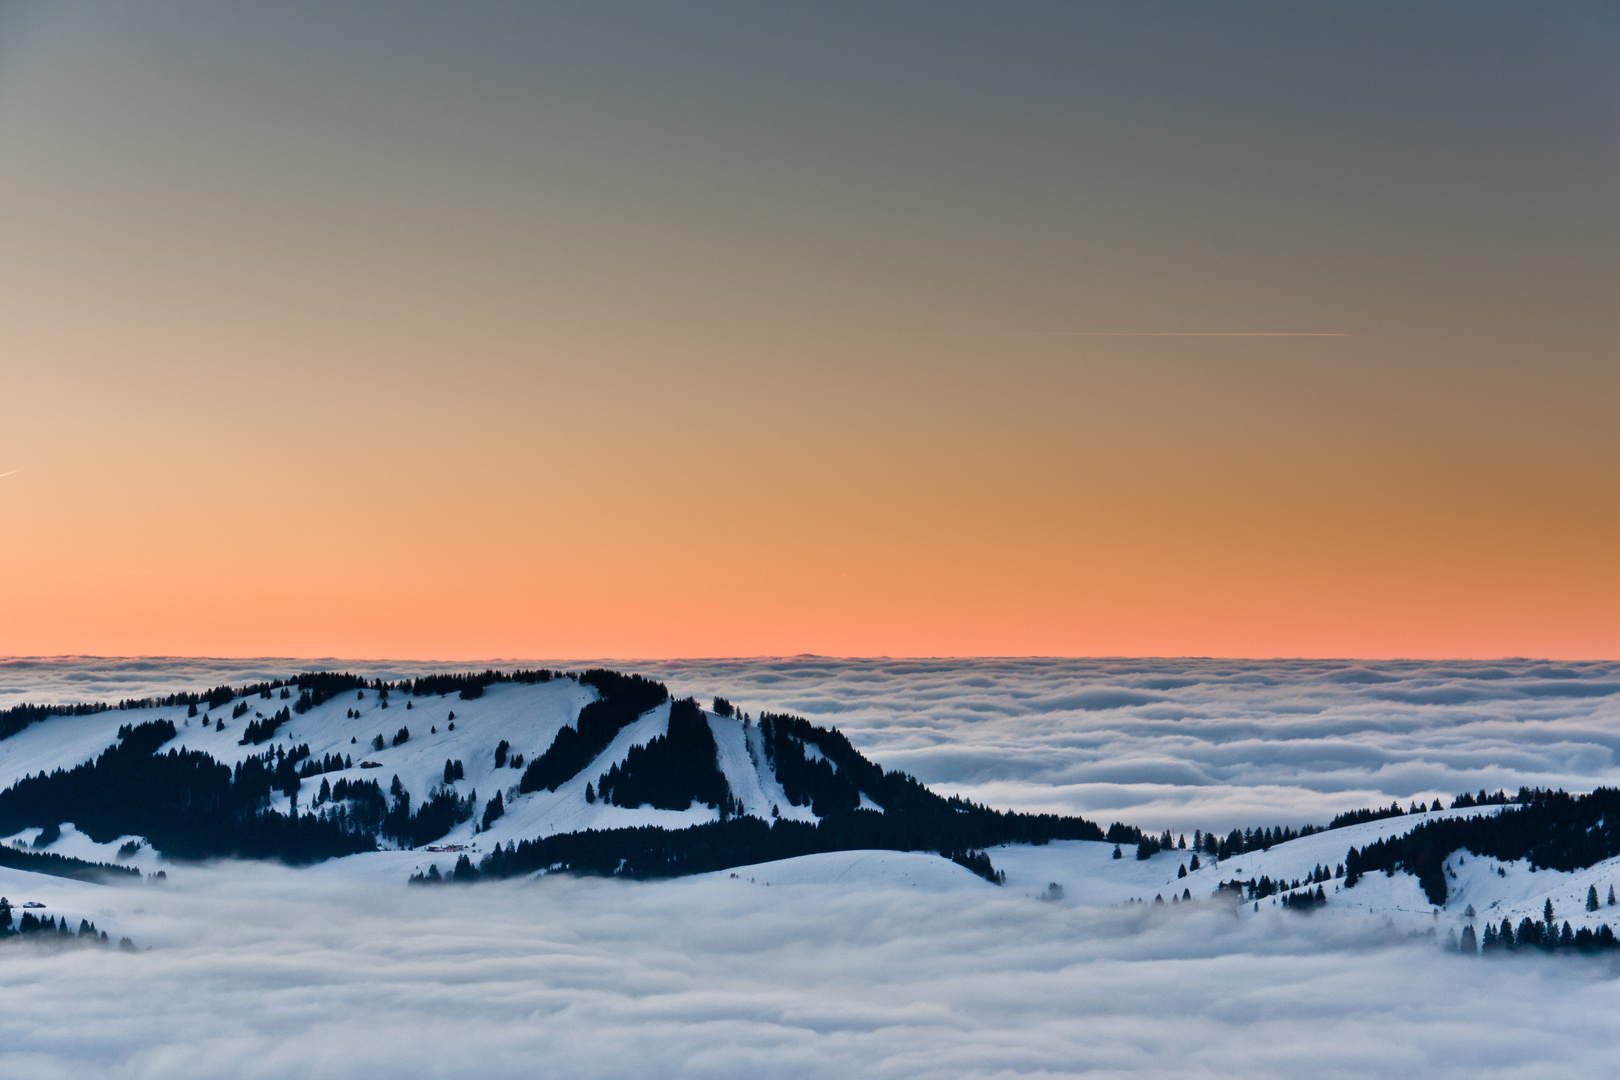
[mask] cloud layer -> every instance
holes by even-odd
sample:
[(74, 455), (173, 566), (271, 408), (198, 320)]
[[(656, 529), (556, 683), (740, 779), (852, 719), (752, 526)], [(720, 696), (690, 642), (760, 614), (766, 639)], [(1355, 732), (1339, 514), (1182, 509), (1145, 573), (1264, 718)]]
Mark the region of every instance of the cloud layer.
[[(903, 883), (763, 885), (725, 875), (654, 884), (560, 879), (417, 891), (329, 864), (304, 871), (274, 866), (172, 867), (167, 889), (108, 890), (97, 917), (155, 948), (146, 953), (0, 951), (0, 1074), (37, 1077), (560, 1077), (1133, 1076), (1597, 1076), (1620, 1041), (1620, 974), (1611, 961), (1520, 957), (1501, 963), (1446, 957), (1432, 939), (1355, 912), (1236, 919), (1215, 904), (1105, 908), (1037, 902), (1017, 888), (932, 890)], [(995, 803), (1062, 808), (1176, 828), (1318, 818), (1349, 804), (1495, 785), (1613, 783), (1620, 665), (1239, 663), (1223, 661), (838, 661), (805, 659), (626, 664), (667, 680), (677, 693), (723, 693), (751, 712), (785, 709), (838, 725), (881, 763)], [(0, 663), (0, 701), (112, 699), (329, 666), (397, 676), (437, 665), (364, 665), (331, 661), (51, 661)]]
[(644, 884), (559, 879), (461, 890), (374, 889), (319, 872), (242, 866), (177, 872), (158, 915), (131, 916), (135, 933), (160, 946), (138, 956), (99, 952), (46, 955), (7, 949), (0, 991), (0, 1071), (13, 1076), (219, 1077), (506, 1076), (732, 1077), (1167, 1075), (1356, 1076), (1599, 1075), (1620, 1035), (1614, 971), (1602, 962), (1525, 959), (1488, 966), (1439, 954), (1432, 939), (1406, 939), (1365, 918), (1234, 918), (1217, 907), (1083, 909), (1002, 892), (756, 886), (724, 877)]

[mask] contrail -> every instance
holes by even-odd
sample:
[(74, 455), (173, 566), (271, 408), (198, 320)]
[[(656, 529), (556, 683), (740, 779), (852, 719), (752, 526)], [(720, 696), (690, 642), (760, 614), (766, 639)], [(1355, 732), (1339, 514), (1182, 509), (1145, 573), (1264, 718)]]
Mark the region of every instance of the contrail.
[(1025, 336), (1082, 337), (1308, 337), (1312, 338), (1349, 337), (1349, 333), (1331, 332), (1074, 332), (1054, 331), (1050, 332), (1028, 331)]
[(11, 470), (7, 472), (0, 473), (0, 479), (15, 474), (23, 470), (18, 470)]

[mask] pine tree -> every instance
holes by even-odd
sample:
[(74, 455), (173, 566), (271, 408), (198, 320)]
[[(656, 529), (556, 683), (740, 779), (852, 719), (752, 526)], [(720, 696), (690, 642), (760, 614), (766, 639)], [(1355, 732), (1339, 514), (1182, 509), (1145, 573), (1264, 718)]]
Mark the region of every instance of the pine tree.
[(1554, 922), (1554, 908), (1549, 896), (1544, 905), (1542, 922), (1548, 927), (1552, 926)]
[(1599, 910), (1599, 900), (1595, 884), (1589, 887), (1586, 903), (1586, 910), (1590, 912)]
[(1473, 925), (1466, 925), (1462, 933), (1459, 945), (1459, 952), (1470, 955), (1478, 952), (1479, 948)]
[(481, 826), (482, 830), (487, 830), (493, 822), (504, 814), (504, 802), (501, 794), (498, 790), (496, 794), (489, 802), (483, 814)]
[(1608, 890), (1607, 903), (1608, 906), (1616, 906), (1617, 901), (1614, 887), (1612, 884)]
[(1123, 856), (1119, 845), (1117, 844), (1113, 847), (1112, 857), (1114, 859), (1121, 859)]

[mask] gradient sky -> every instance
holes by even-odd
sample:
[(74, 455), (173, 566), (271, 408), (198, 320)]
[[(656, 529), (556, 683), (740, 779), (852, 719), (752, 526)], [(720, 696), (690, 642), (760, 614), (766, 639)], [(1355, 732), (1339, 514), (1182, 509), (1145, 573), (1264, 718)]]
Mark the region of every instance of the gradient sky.
[(465, 658), (770, 654), (1062, 654), (1615, 657), (1620, 643), (1620, 6), (1593, 4), (820, 4), (816, 5), (0, 4), (0, 473), (0, 652)]

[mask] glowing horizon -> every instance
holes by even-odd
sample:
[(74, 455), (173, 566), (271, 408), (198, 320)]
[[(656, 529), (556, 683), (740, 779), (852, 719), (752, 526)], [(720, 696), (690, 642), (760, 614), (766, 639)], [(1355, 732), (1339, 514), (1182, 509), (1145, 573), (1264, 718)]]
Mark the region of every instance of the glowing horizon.
[(0, 654), (408, 657), (1133, 656), (1600, 659), (1620, 656), (1620, 143), (1614, 9), (1568, 4), (1368, 11), (1256, 7), (1220, 13), (1138, 7), (625, 11), (296, 4), (252, 11), (168, 1), (133, 12), (112, 5), (0, 7), (0, 581)]

